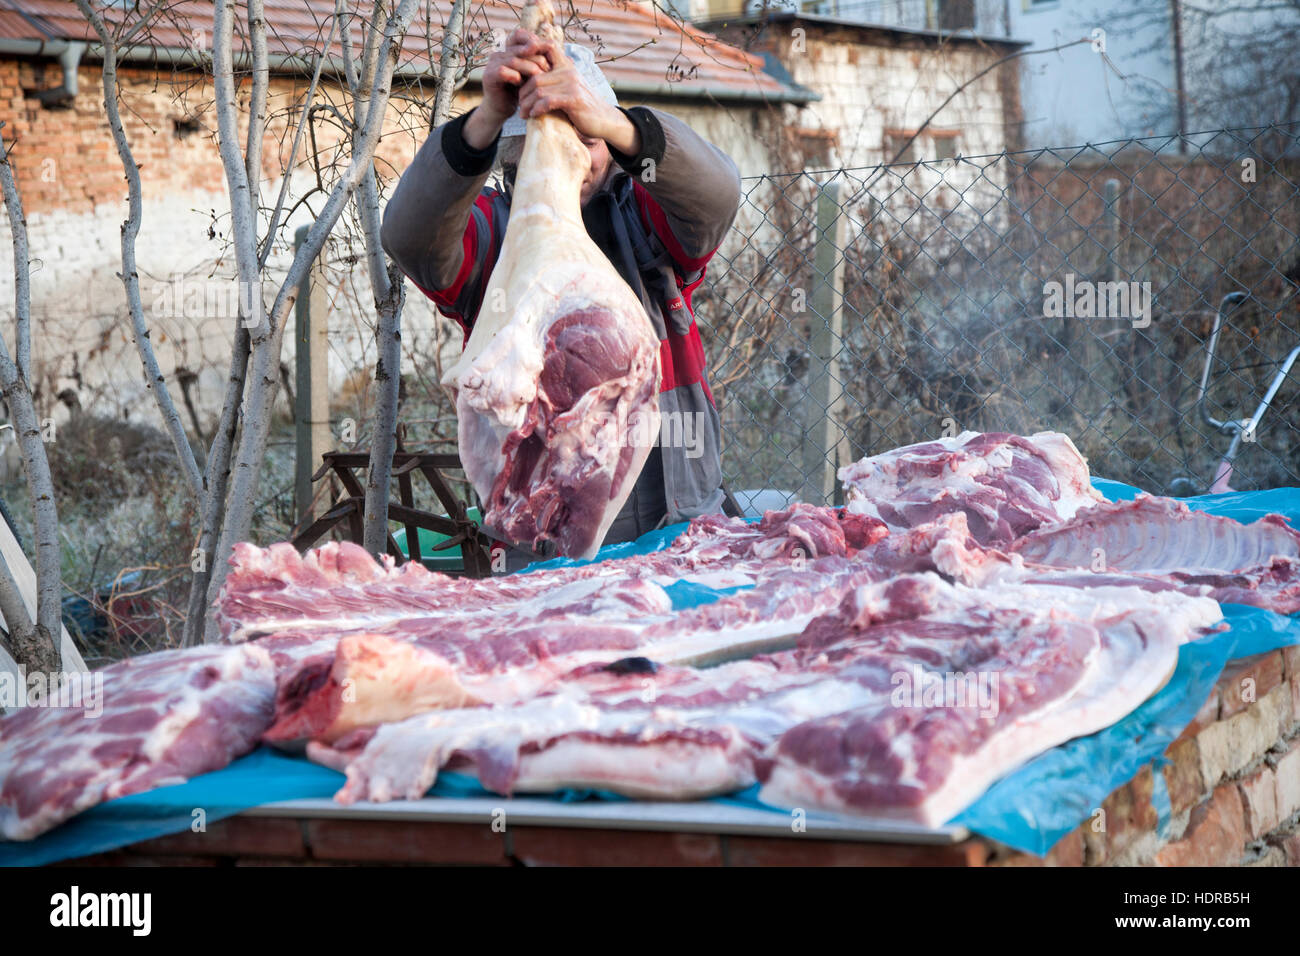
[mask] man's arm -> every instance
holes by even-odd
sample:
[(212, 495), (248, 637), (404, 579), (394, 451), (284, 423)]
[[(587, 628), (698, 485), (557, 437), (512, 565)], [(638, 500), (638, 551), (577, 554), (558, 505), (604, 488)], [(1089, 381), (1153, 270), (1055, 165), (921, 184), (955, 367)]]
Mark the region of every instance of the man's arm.
[(433, 130), (402, 177), (385, 209), (380, 239), (386, 252), (417, 285), (430, 292), (443, 291), (463, 282), (467, 256), (478, 248), (475, 244), (487, 240), (473, 225), (469, 214), (492, 168), (501, 126), (516, 109), (519, 84), (549, 67), (538, 38), (519, 29), (512, 33), (502, 50), (492, 54), (485, 65), (483, 79), (484, 98), (475, 109)]
[(401, 178), (384, 211), (380, 240), (387, 254), (420, 287), (431, 292), (447, 289), (455, 283), (465, 261), (467, 227), (470, 223), (470, 211), (490, 173), (497, 149), (495, 137), (484, 149), (476, 149), (467, 143), (462, 130), (472, 113), (453, 119), (433, 131)]
[(701, 137), (685, 123), (668, 113), (644, 107), (634, 107), (623, 112), (636, 129), (639, 148), (635, 154), (622, 152), (615, 143), (610, 143), (611, 155), (629, 175), (645, 189), (663, 211), (669, 229), (688, 265), (708, 257), (719, 245), (733, 222), (739, 207), (741, 186), (737, 167), (728, 155)]

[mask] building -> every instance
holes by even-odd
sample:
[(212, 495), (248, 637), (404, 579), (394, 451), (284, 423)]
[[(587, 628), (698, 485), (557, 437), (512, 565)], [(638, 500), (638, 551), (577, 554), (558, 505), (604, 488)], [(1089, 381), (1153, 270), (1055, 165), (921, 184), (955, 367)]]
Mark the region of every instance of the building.
[(1045, 51), (1073, 42), (1069, 48), (1027, 56), (1022, 67), (1026, 143), (1031, 146), (1067, 146), (1173, 133), (1178, 130), (1178, 81), (1171, 3), (1136, 6), (1116, 0), (1092, 0), (1083, 6), (1054, 0), (1008, 0), (1010, 34), (1029, 41), (1033, 50)]
[(741, 49), (763, 56), (770, 73), (818, 95), (816, 100), (784, 107), (784, 124), (790, 132), (786, 169), (800, 169), (803, 161), (822, 167), (859, 167), (893, 161), (904, 163), (994, 154), (1016, 145), (1020, 121), (1018, 78), (1014, 67), (993, 67), (996, 62), (1024, 46), (1003, 36), (925, 27), (871, 24), (831, 15), (769, 11), (762, 14), (704, 21), (701, 26)]
[[(120, 227), (127, 213), (124, 174), (104, 114), (99, 41), (73, 4), (48, 0), (5, 0), (0, 9), (0, 118), (27, 216), (32, 253), (33, 375), (44, 408), (54, 407), (54, 396), (71, 389), (80, 408), (100, 414), (156, 421), (134, 350), (121, 280)], [(137, 248), (142, 297), (163, 372), (174, 384), (183, 380), (204, 429), (221, 402), (238, 304), (228, 239), (229, 204), (215, 137), (210, 51), (212, 4), (194, 1), (170, 5), (164, 18), (122, 54), (119, 75), (124, 126), (143, 180), (144, 210)], [(769, 161), (756, 135), (786, 103), (806, 103), (814, 95), (763, 72), (763, 61), (656, 13), (649, 5), (593, 0), (569, 26), (569, 38), (592, 46), (624, 104), (646, 103), (673, 110), (733, 155), (746, 175), (767, 171)], [(327, 186), (348, 152), (341, 145), (346, 133), (330, 109), (348, 110), (337, 43), (327, 60), (317, 102), (331, 107), (313, 115), (312, 139), (291, 156), (293, 136), (313, 61), (303, 54), (323, 48), (334, 0), (266, 0), (271, 62), (270, 117), (262, 168), (262, 205), (271, 206), (287, 176), (289, 219), (277, 235), (269, 259), (273, 273), (288, 267), (294, 232), (320, 206), (317, 173)], [(434, 89), (430, 50), (438, 47), (449, 2), (420, 8), (434, 19), (413, 24), (395, 74), (395, 92), (376, 159), (381, 185), (395, 181), (428, 132)], [(372, 300), (363, 268), (356, 268), (357, 236), (342, 223), (327, 253), (333, 382), (344, 397), (349, 374), (364, 383), (373, 365)], [(435, 383), (440, 349), (453, 340), (422, 295), (409, 295), (404, 316), (405, 366)], [(517, 25), (517, 9), (502, 0), (472, 6), (461, 49), (480, 63), (495, 40)], [(479, 98), (477, 70), (454, 97), (453, 114), (469, 109)], [(12, 312), (12, 277), (0, 278), (0, 309)], [(7, 222), (0, 229), (0, 244), (9, 245)]]

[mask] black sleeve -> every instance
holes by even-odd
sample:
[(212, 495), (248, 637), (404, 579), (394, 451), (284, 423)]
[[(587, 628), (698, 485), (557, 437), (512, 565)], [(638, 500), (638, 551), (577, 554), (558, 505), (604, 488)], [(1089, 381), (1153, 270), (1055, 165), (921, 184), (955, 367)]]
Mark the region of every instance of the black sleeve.
[(495, 153), (495, 143), (490, 150), (473, 150), (462, 140), (463, 115), (434, 130), (403, 173), (384, 210), (380, 236), (385, 251), (411, 280), (426, 291), (446, 290), (454, 281), (463, 266), (466, 231), (473, 228), (471, 211), (488, 178)]
[(465, 124), (474, 109), (444, 124), (442, 129), (441, 140), (443, 154), (452, 170), (463, 176), (475, 177), (491, 171), (500, 138), (500, 133), (489, 146), (481, 150), (471, 147), (465, 140), (463, 130)]
[(641, 149), (635, 158), (611, 149), (611, 156), (661, 207), (682, 254), (691, 259), (708, 256), (721, 243), (737, 214), (741, 199), (741, 182), (736, 164), (729, 156), (695, 132), (690, 126), (670, 113), (645, 107), (635, 107), (623, 111), (641, 134)]
[(619, 108), (638, 131), (641, 145), (640, 153), (633, 155), (626, 154), (610, 146), (609, 151), (614, 160), (631, 176), (636, 177), (642, 174), (647, 167), (646, 160), (657, 166), (662, 162), (665, 149), (665, 137), (662, 125), (656, 115), (650, 110), (644, 107), (634, 107), (630, 109)]

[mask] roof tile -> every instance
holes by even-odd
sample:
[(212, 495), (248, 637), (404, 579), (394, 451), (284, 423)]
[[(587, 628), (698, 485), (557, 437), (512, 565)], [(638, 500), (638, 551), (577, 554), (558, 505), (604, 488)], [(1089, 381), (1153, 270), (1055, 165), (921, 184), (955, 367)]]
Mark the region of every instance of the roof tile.
[[(632, 0), (568, 0), (560, 6), (567, 12), (566, 38), (590, 47), (616, 90), (635, 88), (644, 95), (652, 86), (668, 97), (676, 93), (781, 97), (792, 89), (762, 71), (762, 60), (688, 25), (679, 24), (649, 5)], [(268, 23), (268, 49), (272, 54), (293, 55), (319, 48), (329, 30), (334, 0), (264, 0)], [(42, 37), (95, 40), (92, 30), (68, 0), (0, 0), (0, 38), (40, 39)], [(166, 48), (190, 47), (196, 32), (207, 37), (212, 29), (212, 0), (181, 0), (169, 6), (165, 15), (150, 32), (149, 45)], [(449, 0), (422, 5), (403, 46), (403, 62), (408, 68), (425, 69), (436, 59), (437, 43), (431, 52), (426, 36), (438, 38), (450, 6)], [(517, 26), (519, 7), (505, 0), (481, 0), (471, 10), (465, 33), (472, 45), (492, 30), (508, 32)], [(360, 47), (361, 29), (359, 21), (352, 26), (354, 49)], [(351, 7), (357, 11), (369, 5), (352, 0)], [(241, 49), (244, 41), (237, 28), (235, 45)], [(425, 18), (434, 20), (430, 30), (424, 24)], [(341, 52), (337, 41), (331, 52)]]

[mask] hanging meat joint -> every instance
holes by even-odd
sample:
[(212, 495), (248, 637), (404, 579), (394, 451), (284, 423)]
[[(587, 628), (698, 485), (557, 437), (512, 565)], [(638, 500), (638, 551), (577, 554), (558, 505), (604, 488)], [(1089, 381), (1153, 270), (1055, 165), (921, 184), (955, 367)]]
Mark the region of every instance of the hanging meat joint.
[[(550, 542), (563, 555), (589, 557), (595, 553), (633, 486), (659, 433), (659, 342), (641, 302), (586, 232), (579, 197), (590, 166), (589, 152), (564, 114), (549, 113), (528, 120), (504, 243), (484, 294), (482, 309), (461, 357), (442, 379), (456, 394), (461, 459), (486, 508), (485, 523), (494, 535), (537, 551)], [(558, 43), (562, 38), (547, 0), (525, 6), (520, 25)]]

